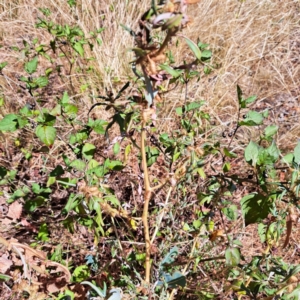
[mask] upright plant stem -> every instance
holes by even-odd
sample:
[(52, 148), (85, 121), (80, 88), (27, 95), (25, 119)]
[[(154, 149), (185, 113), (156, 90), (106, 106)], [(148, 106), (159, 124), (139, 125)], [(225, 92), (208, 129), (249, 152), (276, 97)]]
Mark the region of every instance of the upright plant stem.
[(144, 190), (145, 188), (144, 197), (144, 204), (142, 220), (143, 221), (144, 229), (145, 246), (146, 250), (145, 271), (145, 281), (146, 283), (150, 283), (150, 269), (151, 245), (149, 232), (148, 219), (148, 215), (149, 203), (151, 198), (152, 192), (150, 185), (149, 176), (147, 166), (146, 153), (145, 148), (146, 132), (144, 129), (146, 125), (145, 121), (142, 123), (141, 142), (141, 146), (142, 164), (144, 175)]

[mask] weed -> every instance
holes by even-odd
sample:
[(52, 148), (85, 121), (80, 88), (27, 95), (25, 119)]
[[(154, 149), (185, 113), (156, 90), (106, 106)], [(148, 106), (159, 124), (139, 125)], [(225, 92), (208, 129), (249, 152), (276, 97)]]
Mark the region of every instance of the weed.
[[(241, 299), (246, 296), (252, 299), (296, 299), (299, 292), (298, 278), (299, 266), (285, 261), (284, 252), (289, 246), (298, 215), (300, 143), (288, 149), (280, 144), (280, 126), (269, 121), (272, 109), (258, 107), (262, 96), (247, 96), (236, 78), (229, 87), (235, 87), (235, 98), (229, 106), (225, 103), (226, 115), (231, 115), (230, 126), (220, 132), (223, 110), (212, 112), (213, 103), (193, 95), (196, 87), (214, 80), (215, 73), (224, 70), (228, 57), (217, 47), (209, 44), (203, 39), (187, 37), (193, 23), (191, 7), (201, 6), (198, 0), (152, 1), (148, 8), (140, 12), (137, 24), (121, 22), (116, 29), (133, 42), (131, 47), (121, 47), (128, 74), (120, 76), (118, 67), (112, 63), (104, 64), (102, 76), (95, 69), (98, 52), (105, 53), (106, 33), (113, 27), (102, 26), (121, 6), (135, 16), (130, 3), (111, 2), (102, 12), (98, 27), (86, 30), (79, 18), (99, 11), (99, 7), (90, 7), (76, 1), (68, 1), (66, 11), (76, 22), (62, 22), (53, 17), (55, 8), (45, 6), (37, 11), (35, 30), (43, 38), (30, 36), (10, 48), (22, 66), (17, 82), (5, 74), (12, 62), (0, 61), (0, 74), (27, 98), (27, 102), (11, 110), (11, 100), (4, 90), (0, 103), (1, 112), (0, 129), (2, 144), (0, 175), (2, 213), (5, 217), (2, 223), (0, 241), (5, 247), (1, 279), (10, 291), (9, 297), (37, 299), (73, 299), (77, 297), (119, 299), (189, 299)], [(259, 253), (248, 255), (243, 233), (252, 226), (256, 226), (261, 247)], [(239, 22), (248, 1), (236, 1), (235, 22)], [(7, 231), (18, 238), (23, 229), (30, 231), (30, 245), (21, 239), (8, 239)], [(262, 56), (254, 61), (259, 64), (271, 54), (273, 47), (267, 51), (258, 47)], [(184, 99), (170, 104), (175, 92)], [(84, 105), (82, 96), (90, 98)], [(226, 93), (214, 104), (219, 105)], [(262, 9), (262, 3), (254, 9)], [(210, 40), (215, 44), (215, 35)], [(244, 136), (248, 131), (250, 138)]]

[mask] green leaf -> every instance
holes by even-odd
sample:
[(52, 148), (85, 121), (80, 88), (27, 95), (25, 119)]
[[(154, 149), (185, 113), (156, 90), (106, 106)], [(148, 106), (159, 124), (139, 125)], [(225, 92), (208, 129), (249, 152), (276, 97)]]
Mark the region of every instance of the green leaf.
[(249, 194), (245, 196), (241, 199), (241, 203), (242, 211), (245, 221), (246, 226), (250, 224), (259, 222), (268, 216), (273, 206), (272, 202), (266, 197), (265, 196), (261, 194), (253, 193), (254, 194)]
[(300, 142), (299, 140), (295, 148), (294, 149), (294, 162), (299, 165), (300, 163)]
[(240, 127), (241, 126), (245, 125), (246, 126), (254, 126), (261, 125), (263, 122), (264, 118), (262, 114), (255, 111), (250, 111), (246, 114), (246, 118), (242, 121), (239, 122)]
[(64, 110), (64, 112), (69, 116), (74, 116), (75, 118), (75, 114), (76, 115), (78, 111), (78, 107), (72, 104), (65, 104), (64, 106), (63, 104)]
[(73, 47), (76, 52), (82, 57), (84, 56), (84, 50), (81, 43), (79, 42), (78, 42), (74, 44)]
[(168, 264), (168, 265), (172, 264), (175, 260), (179, 253), (179, 251), (177, 247), (176, 246), (171, 249), (170, 250), (168, 254), (164, 257), (160, 264), (160, 268), (163, 268), (164, 264)]
[(97, 120), (93, 121), (92, 119), (89, 119), (88, 126), (90, 126), (96, 133), (101, 134), (105, 134), (105, 130), (104, 126), (108, 124), (108, 122), (103, 120)]
[(224, 155), (230, 158), (236, 158), (237, 156), (238, 155), (233, 152), (231, 152), (226, 148), (224, 148), (223, 151), (224, 151)]
[(223, 169), (223, 172), (229, 172), (231, 168), (231, 166), (230, 162), (225, 162), (222, 169)]
[(34, 74), (32, 73), (36, 72), (38, 62), (38, 58), (37, 56), (35, 57), (30, 61), (25, 64), (25, 71), (29, 74)]
[(87, 279), (90, 275), (89, 267), (86, 265), (80, 265), (82, 266), (78, 266), (74, 271), (72, 275), (72, 282), (81, 282)]
[(229, 220), (233, 221), (237, 220), (238, 214), (238, 210), (236, 205), (231, 205), (228, 207), (226, 207), (222, 209), (222, 210), (224, 214)]
[(91, 170), (99, 166), (99, 162), (93, 159), (91, 159), (88, 164), (88, 169)]
[[(237, 92), (238, 100), (240, 105), (242, 104), (243, 96), (242, 98), (243, 94), (242, 91), (239, 85), (237, 85)], [(241, 107), (244, 108), (246, 107)]]
[(194, 220), (193, 223), (193, 225), (195, 229), (199, 229), (201, 227), (202, 223), (199, 219), (198, 220)]
[(276, 125), (270, 125), (266, 127), (264, 131), (264, 134), (266, 138), (267, 138), (271, 137), (277, 133), (279, 127)]
[(172, 288), (176, 288), (177, 286), (181, 286), (183, 289), (186, 285), (186, 278), (183, 274), (178, 271), (176, 271), (171, 275), (167, 273), (163, 273), (163, 276), (165, 281), (168, 285), (168, 287)]
[(166, 22), (162, 27), (162, 30), (167, 30), (167, 29), (169, 30), (173, 28), (178, 27), (181, 23), (183, 16), (182, 14), (178, 14), (173, 17), (169, 18)]
[(245, 159), (247, 162), (253, 166), (256, 166), (258, 158), (259, 150), (260, 150), (260, 146), (254, 142), (252, 141), (250, 141), (250, 142), (246, 148), (244, 153)]
[(8, 280), (12, 279), (12, 277), (4, 274), (0, 273), (0, 281), (10, 281)]
[(64, 174), (64, 170), (61, 165), (57, 165), (54, 170), (51, 171), (49, 175), (55, 177), (60, 176)]
[(120, 150), (120, 145), (117, 141), (114, 145), (113, 149), (114, 155), (115, 155), (119, 154)]
[(205, 50), (201, 52), (201, 60), (204, 61), (210, 59), (212, 55), (212, 52), (209, 50)]
[(242, 100), (244, 101), (246, 105), (248, 105), (256, 101), (257, 97), (258, 96), (252, 96), (248, 97), (249, 98)]
[(33, 199), (27, 200), (25, 203), (24, 207), (27, 211), (32, 212), (33, 212), (37, 209), (36, 208), (42, 205), (46, 202), (46, 200), (45, 198), (41, 196), (38, 196)]
[(294, 159), (294, 155), (293, 153), (289, 153), (283, 157), (281, 161), (284, 163), (288, 164), (292, 164), (292, 163)]
[(61, 104), (65, 104), (69, 103), (70, 100), (68, 95), (67, 91), (65, 91), (61, 100)]
[(233, 267), (238, 265), (240, 261), (240, 250), (238, 248), (234, 247), (228, 247), (225, 252), (225, 257), (227, 266), (229, 266)]
[(56, 137), (56, 130), (54, 127), (50, 126), (38, 125), (35, 132), (37, 136), (45, 145), (49, 146), (53, 145), (54, 141)]
[(263, 243), (266, 241), (266, 231), (268, 226), (266, 224), (260, 223), (258, 225), (258, 233), (262, 244)]
[(107, 195), (109, 196), (105, 196), (105, 200), (109, 202), (115, 206), (118, 207), (120, 207), (120, 203), (118, 199), (117, 200), (116, 196), (112, 195)]
[(62, 212), (65, 214), (67, 214), (72, 210), (78, 206), (82, 200), (81, 198), (76, 195), (72, 193), (69, 197), (67, 203), (64, 208)]
[(93, 144), (87, 143), (83, 146), (82, 150), (82, 154), (87, 160), (91, 160), (92, 159), (94, 154), (96, 150), (96, 148)]
[(168, 73), (174, 78), (178, 78), (183, 72), (183, 70), (176, 70), (169, 66), (164, 64), (161, 64), (159, 65), (162, 70), (164, 70)]
[(4, 62), (0, 63), (0, 73), (8, 63), (9, 62)]
[(187, 112), (198, 109), (199, 108), (205, 104), (205, 101), (198, 101), (196, 102), (192, 102), (186, 105), (186, 112)]
[(280, 151), (277, 146), (274, 140), (271, 145), (271, 146), (266, 149), (260, 149), (259, 152), (257, 164), (260, 165), (268, 165), (273, 164), (278, 160), (280, 153)]
[(59, 297), (55, 299), (57, 300), (73, 300), (75, 299), (75, 295), (72, 291), (68, 290), (67, 290), (62, 294), (61, 292), (58, 296)]
[(40, 121), (44, 123), (45, 124), (43, 125), (52, 126), (54, 125), (56, 121), (56, 117), (48, 113), (44, 113), (43, 119)]
[(49, 82), (47, 77), (43, 76), (41, 76), (37, 78), (34, 80), (34, 84), (35, 82), (38, 86), (39, 87), (43, 87), (47, 86)]
[(7, 131), (12, 132), (16, 130), (17, 129), (18, 121), (18, 116), (14, 114), (7, 114), (9, 115), (5, 115), (3, 119), (0, 122), (0, 131)]
[(134, 31), (130, 28), (125, 25), (121, 24), (119, 25), (125, 30), (130, 33), (131, 36), (135, 37), (136, 35)]
[[(201, 60), (202, 56), (201, 50), (199, 48), (196, 43), (193, 42), (193, 41), (186, 37), (184, 37), (185, 40), (187, 44), (192, 51), (195, 56), (198, 60)], [(211, 52), (209, 51), (207, 52), (210, 52), (210, 55), (207, 53), (203, 55), (207, 55), (208, 57), (203, 56), (203, 58), (210, 58), (211, 56)], [(203, 52), (205, 52), (204, 50)]]
[(51, 115), (56, 116), (60, 116), (62, 113), (62, 106), (59, 104), (57, 104), (50, 112)]
[(43, 241), (44, 241), (44, 242), (49, 240), (49, 233), (48, 228), (46, 223), (43, 223), (40, 227), (39, 229), (38, 236), (37, 235), (38, 240)]
[(5, 167), (1, 166), (0, 167), (0, 178), (4, 178), (6, 175), (8, 171)]
[(79, 159), (77, 159), (75, 160), (70, 163), (70, 167), (71, 167), (79, 171), (84, 171), (86, 166), (85, 162)]
[(50, 175), (47, 181), (46, 186), (48, 187), (55, 183), (56, 181), (56, 177), (52, 177)]

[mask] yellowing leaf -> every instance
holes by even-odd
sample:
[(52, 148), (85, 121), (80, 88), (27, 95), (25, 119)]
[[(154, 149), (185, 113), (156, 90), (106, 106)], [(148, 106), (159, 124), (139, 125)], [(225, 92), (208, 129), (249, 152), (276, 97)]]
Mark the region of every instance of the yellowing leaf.
[(224, 234), (224, 230), (216, 230), (212, 232), (209, 237), (209, 240), (213, 242), (214, 241), (219, 237), (223, 236)]
[(137, 228), (136, 221), (134, 219), (130, 219), (130, 225), (133, 230), (137, 230)]

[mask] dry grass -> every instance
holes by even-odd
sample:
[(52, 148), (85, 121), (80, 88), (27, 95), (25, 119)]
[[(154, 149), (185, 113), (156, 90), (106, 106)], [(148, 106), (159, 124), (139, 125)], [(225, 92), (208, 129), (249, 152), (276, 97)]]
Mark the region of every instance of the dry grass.
[[(194, 19), (193, 24), (185, 31), (186, 35), (194, 39), (210, 44), (213, 54), (213, 63), (219, 63), (221, 67), (199, 83), (191, 85), (189, 89), (192, 98), (207, 100), (209, 109), (222, 125), (227, 124), (237, 112), (236, 87), (238, 82), (246, 95), (256, 94), (261, 102), (267, 99), (276, 104), (277, 97), (296, 98), (299, 87), (299, 70), (298, 55), (300, 38), (299, 19), (299, 1), (243, 1), (231, 0), (223, 1), (203, 0), (197, 5), (190, 8), (190, 13)], [(42, 15), (37, 8), (49, 7), (52, 12), (51, 18), (56, 22), (63, 24), (78, 24), (86, 34), (95, 28), (106, 27), (102, 34), (103, 46), (96, 45), (93, 55), (96, 59), (92, 64), (96, 71), (97, 76), (84, 77), (93, 88), (98, 87), (101, 91), (104, 87), (115, 88), (114, 77), (124, 83), (131, 73), (128, 63), (132, 57), (128, 50), (133, 42), (129, 34), (120, 28), (120, 24), (125, 24), (132, 29), (137, 29), (137, 19), (149, 4), (147, 0), (139, 1), (99, 1), (93, 2), (84, 0), (79, 2), (76, 8), (70, 9), (65, 1), (2, 1), (0, 9), (1, 13), (1, 21), (0, 25), (2, 46), (0, 54), (1, 61), (10, 61), (14, 63), (6, 68), (5, 75), (21, 73), (22, 58), (8, 50), (11, 45), (20, 45), (23, 39), (29, 41), (34, 37), (38, 37), (42, 43), (49, 40), (49, 36), (43, 36), (44, 32), (35, 28), (36, 18)], [(165, 98), (166, 110), (170, 110), (184, 96), (178, 92)], [(174, 52), (177, 58), (192, 58), (183, 42)]]

